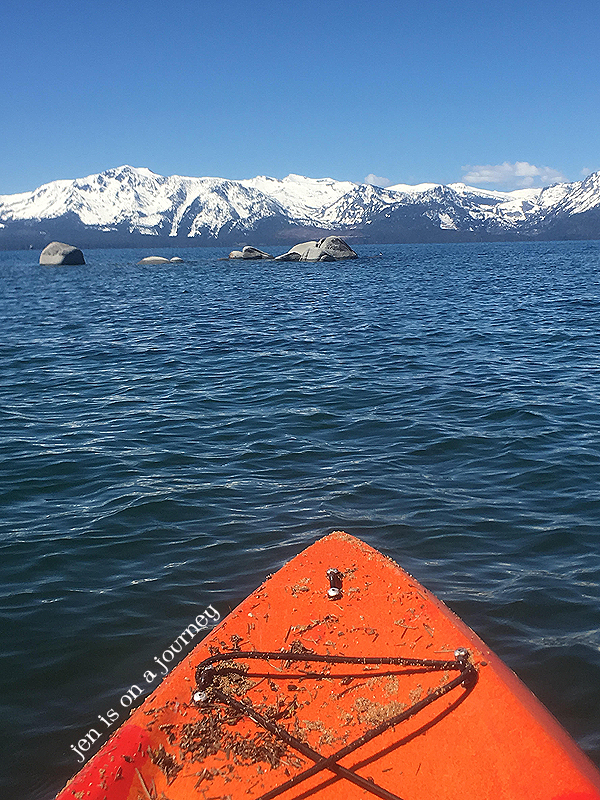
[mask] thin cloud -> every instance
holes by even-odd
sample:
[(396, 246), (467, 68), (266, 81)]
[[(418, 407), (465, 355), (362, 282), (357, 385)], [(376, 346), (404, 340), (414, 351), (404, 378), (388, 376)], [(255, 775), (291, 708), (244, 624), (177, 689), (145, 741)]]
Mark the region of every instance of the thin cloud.
[(366, 184), (384, 188), (391, 185), (391, 181), (384, 177), (380, 177), (375, 175), (371, 173), (364, 178), (364, 183)]
[(498, 165), (480, 165), (474, 166), (468, 165), (461, 168), (467, 171), (462, 178), (465, 183), (477, 185), (484, 184), (491, 184), (511, 189), (526, 188), (536, 188), (558, 182), (562, 182), (566, 180), (561, 172), (550, 167), (545, 166), (539, 167), (524, 161), (520, 161), (513, 163), (505, 162)]

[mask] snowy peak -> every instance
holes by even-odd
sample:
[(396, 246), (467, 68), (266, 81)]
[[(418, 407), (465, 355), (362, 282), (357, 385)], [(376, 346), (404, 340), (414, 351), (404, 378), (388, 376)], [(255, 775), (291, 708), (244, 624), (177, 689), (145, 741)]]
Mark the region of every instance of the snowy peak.
[(254, 188), (278, 201), (283, 209), (290, 215), (309, 220), (322, 209), (328, 207), (353, 188), (355, 184), (348, 182), (342, 182), (327, 178), (319, 179), (313, 179), (298, 175), (292, 174), (281, 180), (263, 176), (239, 182), (243, 185)]
[(509, 192), (492, 191), (456, 183), (448, 185), (426, 183), (415, 186), (400, 184), (385, 188), (325, 178), (316, 179), (294, 174), (281, 179), (262, 176), (238, 181), (215, 177), (162, 176), (146, 169), (125, 165), (75, 180), (56, 180), (28, 193), (0, 196), (0, 247), (29, 246), (32, 240), (47, 239), (50, 231), (72, 232), (80, 245), (89, 240), (108, 245), (138, 242), (139, 237), (151, 236), (165, 244), (185, 240), (192, 244), (240, 243), (249, 240), (272, 243), (289, 242), (291, 238), (327, 230), (353, 239), (374, 242), (476, 240), (503, 238), (600, 238), (600, 173), (591, 174), (583, 181)]
[(544, 190), (547, 201), (548, 207), (557, 206), (561, 211), (573, 214), (580, 214), (598, 207), (600, 194), (600, 171), (587, 176), (582, 182), (570, 184), (559, 184)]

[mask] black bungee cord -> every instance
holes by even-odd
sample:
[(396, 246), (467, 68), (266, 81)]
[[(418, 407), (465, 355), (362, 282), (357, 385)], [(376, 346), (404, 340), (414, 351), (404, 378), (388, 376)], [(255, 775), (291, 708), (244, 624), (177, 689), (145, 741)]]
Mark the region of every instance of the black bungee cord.
[[(213, 699), (248, 717), (287, 745), (311, 760), (315, 763), (279, 786), (261, 795), (257, 800), (271, 800), (323, 770), (331, 771), (338, 777), (346, 779), (383, 800), (403, 800), (399, 796), (339, 764), (340, 760), (391, 728), (409, 719), (442, 697), (461, 685), (468, 691), (473, 687), (477, 679), (477, 671), (467, 650), (461, 648), (454, 651), (454, 660), (442, 660), (396, 657), (360, 657), (328, 655), (294, 650), (273, 652), (236, 650), (224, 653), (216, 653), (201, 662), (196, 669), (196, 687), (193, 693), (193, 702), (201, 707)], [(364, 673), (357, 675), (321, 673), (308, 673), (288, 675), (249, 672), (228, 663), (239, 660), (253, 660), (315, 663), (412, 667), (416, 672), (443, 671), (458, 671), (458, 675), (429, 693), (426, 697), (374, 727), (352, 742), (329, 756), (325, 757), (291, 734), (283, 727), (268, 719), (249, 704), (237, 700), (214, 685), (217, 678), (228, 675), (236, 675), (243, 678), (302, 679), (365, 677)], [(368, 676), (379, 677), (386, 674), (397, 674), (388, 672)], [(220, 662), (223, 666), (215, 667)]]

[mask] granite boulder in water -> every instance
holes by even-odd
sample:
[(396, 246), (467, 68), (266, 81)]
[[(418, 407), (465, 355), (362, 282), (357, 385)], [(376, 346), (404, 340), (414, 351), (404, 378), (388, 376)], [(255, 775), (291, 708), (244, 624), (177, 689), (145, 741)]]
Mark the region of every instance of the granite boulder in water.
[(250, 246), (245, 246), (241, 251), (237, 250), (232, 251), (229, 255), (229, 259), (243, 259), (247, 260), (270, 259), (273, 257), (265, 252)]
[(311, 241), (298, 244), (293, 247), (286, 253), (280, 256), (276, 257), (276, 260), (287, 261), (297, 260), (304, 261), (332, 261), (357, 258), (358, 256), (342, 238), (334, 236), (329, 236), (316, 241)]
[(59, 242), (52, 242), (44, 248), (40, 255), (39, 262), (40, 265), (84, 265), (85, 263), (83, 252), (75, 246)]
[(170, 263), (169, 259), (165, 257), (157, 256), (149, 256), (143, 258), (137, 262), (139, 265), (150, 264), (165, 264)]

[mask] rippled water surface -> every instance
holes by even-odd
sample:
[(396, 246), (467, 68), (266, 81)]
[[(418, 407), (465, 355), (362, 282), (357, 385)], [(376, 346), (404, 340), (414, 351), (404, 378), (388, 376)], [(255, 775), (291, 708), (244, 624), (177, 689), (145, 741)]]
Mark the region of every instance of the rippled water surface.
[(79, 766), (71, 747), (132, 685), (182, 629), (210, 603), (224, 613), (303, 547), (335, 528), (357, 535), (399, 562), (459, 613), (532, 688), (596, 762), (600, 762), (600, 242), (566, 243), (363, 247), (356, 262), (306, 264), (224, 261), (225, 250), (179, 250), (186, 264), (138, 266), (143, 251), (87, 250), (85, 267), (39, 267), (36, 253), (0, 253), (1, 552), (2, 642), (3, 798), (47, 800)]

